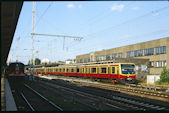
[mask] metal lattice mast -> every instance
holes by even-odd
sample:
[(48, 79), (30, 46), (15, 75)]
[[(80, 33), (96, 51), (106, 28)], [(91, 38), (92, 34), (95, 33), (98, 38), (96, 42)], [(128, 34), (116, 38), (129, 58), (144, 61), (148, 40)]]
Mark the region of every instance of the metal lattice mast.
[(17, 38), (16, 49), (16, 62), (18, 62), (18, 46), (20, 38), (20, 37)]
[[(31, 68), (31, 67), (33, 67), (33, 73), (34, 71), (34, 42), (33, 35), (31, 35), (31, 53), (30, 66), (30, 70)], [(35, 27), (35, 1), (33, 1), (32, 15), (32, 33), (34, 33)], [(31, 66), (31, 60), (32, 62), (32, 66)]]

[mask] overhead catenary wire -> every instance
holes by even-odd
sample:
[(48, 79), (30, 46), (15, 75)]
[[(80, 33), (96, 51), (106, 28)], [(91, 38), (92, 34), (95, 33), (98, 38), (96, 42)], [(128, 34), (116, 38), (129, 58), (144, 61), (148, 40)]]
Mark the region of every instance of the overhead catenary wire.
[(38, 25), (40, 21), (49, 9), (52, 5), (53, 3), (53, 2), (48, 5), (48, 6), (39, 18), (39, 21), (38, 19), (36, 24), (35, 25), (35, 29), (37, 25), (38, 27)]
[[(130, 22), (132, 22), (136, 20), (138, 20), (144, 17), (149, 16), (153, 13), (156, 12), (156, 13), (164, 10), (168, 8), (169, 8), (169, 6), (168, 6), (166, 7), (165, 7), (155, 10), (149, 12), (143, 15), (138, 16), (134, 18), (128, 20), (116, 25), (112, 26), (108, 28), (103, 29), (96, 32), (94, 33), (88, 34), (84, 37), (90, 36), (101, 32), (103, 33), (103, 31), (109, 30), (120, 26)], [(86, 39), (87, 39), (87, 38), (86, 37)]]
[[(147, 33), (142, 34), (133, 36), (128, 38), (128, 39), (123, 40), (121, 39), (115, 41), (114, 43), (118, 43), (119, 42), (123, 43), (129, 41), (131, 41), (133, 38), (138, 37), (146, 36), (157, 35), (160, 33), (160, 34), (163, 33), (169, 33), (169, 28), (165, 29), (163, 29), (156, 31), (154, 31), (150, 33), (149, 32)], [(74, 51), (76, 52), (71, 54), (84, 53), (88, 51), (93, 49), (90, 48), (89, 49), (85, 49), (85, 51), (82, 51), (82, 49), (80, 49), (76, 51)], [(77, 46), (76, 43), (75, 46)], [(109, 42), (111, 42), (110, 40)], [(90, 46), (89, 44), (88, 46)], [(88, 53), (90, 53), (89, 51)], [(80, 50), (80, 51), (79, 52), (79, 50)], [(69, 53), (69, 55), (70, 55), (70, 54)]]
[[(164, 10), (168, 8), (169, 8), (169, 6), (165, 7), (159, 9), (153, 10), (147, 13), (136, 17), (123, 22), (108, 28), (98, 31), (97, 32), (85, 35), (83, 36), (85, 37), (92, 36), (94, 37), (90, 37), (90, 38), (90, 40), (93, 39), (98, 38), (93, 35), (99, 33), (104, 33), (102, 32), (108, 30), (113, 29), (120, 26), (128, 23), (133, 22), (136, 20), (142, 19), (143, 18), (147, 16), (149, 16), (153, 13), (156, 13)], [(85, 38), (83, 41), (84, 42), (88, 39), (89, 39), (89, 38)], [(73, 44), (71, 45), (69, 46), (71, 47), (73, 46), (72, 45), (74, 46), (75, 45), (76, 45), (75, 43), (74, 45)]]
[[(73, 46), (70, 47), (77, 46), (75, 43)], [(82, 43), (79, 43), (77, 42), (78, 45), (80, 44)], [(93, 36), (89, 34), (88, 36)], [(42, 14), (41, 16), (43, 17)], [(40, 18), (39, 19), (41, 22)], [(41, 19), (43, 19), (42, 17)], [(112, 29), (111, 27), (110, 29)], [(96, 36), (95, 38), (97, 38)], [(45, 11), (44, 10), (44, 12), (45, 12)], [(154, 12), (153, 11), (153, 13), (154, 13)], [(130, 22), (130, 21), (129, 20), (129, 22)], [(92, 39), (93, 39), (93, 38), (92, 37)], [(86, 39), (85, 38), (85, 40), (86, 40)], [(87, 40), (88, 40), (88, 39), (87, 38)]]
[[(43, 19), (43, 17), (47, 11), (48, 11), (51, 6), (52, 6), (53, 2), (49, 4), (47, 8), (46, 8), (42, 14), (43, 15), (37, 16), (39, 15), (35, 14), (39, 19), (38, 18), (36, 25), (35, 23), (34, 29), (36, 29), (41, 19)], [(25, 35), (25, 37), (29, 37), (27, 36), (31, 33), (29, 32)]]

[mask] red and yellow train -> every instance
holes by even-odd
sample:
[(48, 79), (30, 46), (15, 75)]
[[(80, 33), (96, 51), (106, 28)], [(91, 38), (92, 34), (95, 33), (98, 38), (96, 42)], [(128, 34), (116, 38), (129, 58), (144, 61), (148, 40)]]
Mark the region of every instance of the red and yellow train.
[(109, 79), (114, 81), (114, 80), (121, 83), (135, 83), (136, 79), (136, 77), (135, 64), (131, 63), (113, 63), (111, 64), (102, 64), (88, 65), (84, 65), (68, 66), (64, 65), (66, 66), (51, 67), (47, 67), (37, 68), (34, 69), (34, 73), (39, 74), (59, 75), (68, 76), (88, 77), (94, 78), (105, 79)]

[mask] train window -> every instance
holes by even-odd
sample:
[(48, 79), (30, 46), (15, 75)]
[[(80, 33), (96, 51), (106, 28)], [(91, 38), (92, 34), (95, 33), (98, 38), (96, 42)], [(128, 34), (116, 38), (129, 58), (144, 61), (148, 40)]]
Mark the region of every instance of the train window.
[(96, 68), (91, 68), (91, 72), (94, 73), (96, 73)]
[(101, 68), (101, 73), (106, 73), (107, 71), (106, 67), (102, 67), (104, 68)]
[(58, 72), (58, 69), (56, 69), (56, 72)]
[(69, 69), (67, 69), (66, 72), (69, 72)]
[(64, 67), (63, 72), (65, 72), (65, 68)]
[(115, 72), (115, 67), (112, 67), (112, 74), (116, 73)]
[(77, 73), (79, 73), (79, 68), (77, 68)]
[(84, 68), (82, 68), (82, 73), (84, 73)]
[(74, 72), (74, 69), (71, 69), (71, 72)]

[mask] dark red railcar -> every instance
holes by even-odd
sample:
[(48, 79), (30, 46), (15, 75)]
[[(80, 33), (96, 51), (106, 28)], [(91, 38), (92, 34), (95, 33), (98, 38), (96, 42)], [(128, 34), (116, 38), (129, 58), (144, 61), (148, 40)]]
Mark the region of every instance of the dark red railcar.
[(24, 69), (24, 64), (20, 62), (12, 62), (14, 63), (10, 63), (6, 70), (7, 76), (10, 81), (17, 83), (23, 82), (25, 76)]

